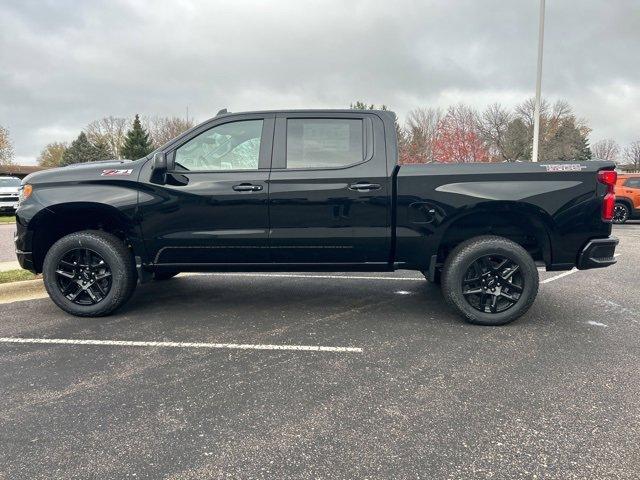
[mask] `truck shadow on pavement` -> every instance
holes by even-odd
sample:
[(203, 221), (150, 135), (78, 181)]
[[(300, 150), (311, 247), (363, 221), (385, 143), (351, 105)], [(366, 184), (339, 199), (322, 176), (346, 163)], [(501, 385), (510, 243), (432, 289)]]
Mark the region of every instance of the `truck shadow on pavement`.
[[(169, 318), (190, 323), (226, 323), (240, 326), (244, 324), (267, 323), (274, 325), (279, 323), (342, 320), (372, 326), (382, 323), (404, 324), (418, 326), (444, 324), (466, 325), (462, 319), (446, 305), (438, 286), (421, 279), (396, 280), (392, 279), (334, 279), (281, 277), (238, 275), (187, 275), (165, 281), (140, 285), (130, 302), (118, 311), (114, 316), (126, 315), (138, 317), (139, 321), (156, 321)], [(527, 322), (526, 317), (520, 323)]]

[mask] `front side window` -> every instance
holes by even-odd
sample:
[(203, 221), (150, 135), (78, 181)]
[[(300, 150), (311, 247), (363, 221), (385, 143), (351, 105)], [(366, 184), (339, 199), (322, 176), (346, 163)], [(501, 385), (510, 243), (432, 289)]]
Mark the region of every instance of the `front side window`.
[(633, 188), (640, 188), (640, 178), (629, 178), (625, 184), (626, 187)]
[(364, 160), (363, 135), (363, 121), (359, 119), (352, 119), (300, 118), (300, 119), (287, 119), (287, 168), (335, 168), (342, 167), (360, 162)]
[(189, 141), (176, 150), (175, 159), (176, 168), (181, 170), (202, 171), (249, 170), (258, 170), (260, 144), (263, 122), (262, 120), (247, 120), (228, 123), (216, 126), (202, 133)]

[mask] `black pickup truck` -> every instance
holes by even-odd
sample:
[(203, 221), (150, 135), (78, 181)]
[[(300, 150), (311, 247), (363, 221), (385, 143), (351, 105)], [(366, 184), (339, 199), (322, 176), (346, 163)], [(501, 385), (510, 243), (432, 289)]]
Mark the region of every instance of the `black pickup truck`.
[(616, 175), (613, 163), (514, 163), (399, 165), (394, 113), (384, 111), (308, 110), (228, 114), (224, 112), (177, 137), (147, 157), (138, 160), (87, 163), (30, 174), (23, 182), (17, 216), (16, 251), (22, 267), (42, 274), (50, 298), (65, 311), (78, 316), (106, 316), (128, 300), (139, 281), (166, 279), (184, 271), (386, 271), (405, 269), (421, 271), (430, 282), (441, 283), (444, 298), (469, 322), (487, 325), (507, 324), (527, 311), (538, 292), (538, 266), (550, 270), (587, 269), (612, 265), (617, 239), (610, 237)]

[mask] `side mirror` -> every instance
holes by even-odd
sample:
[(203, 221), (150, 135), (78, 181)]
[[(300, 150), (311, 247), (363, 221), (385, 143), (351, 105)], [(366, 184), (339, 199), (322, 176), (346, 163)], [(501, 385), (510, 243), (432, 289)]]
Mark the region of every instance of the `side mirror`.
[(163, 173), (167, 171), (167, 159), (166, 155), (162, 152), (156, 152), (153, 157), (153, 169), (154, 173)]

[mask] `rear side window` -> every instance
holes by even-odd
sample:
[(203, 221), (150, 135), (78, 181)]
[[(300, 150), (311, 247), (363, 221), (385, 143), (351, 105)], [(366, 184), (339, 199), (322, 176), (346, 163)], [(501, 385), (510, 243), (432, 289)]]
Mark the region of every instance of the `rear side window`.
[(640, 188), (640, 178), (630, 178), (626, 181), (625, 185), (626, 187), (635, 188)]
[(363, 129), (363, 120), (356, 119), (300, 118), (300, 119), (287, 119), (287, 148), (286, 152), (287, 168), (337, 168), (361, 162), (364, 158)]

